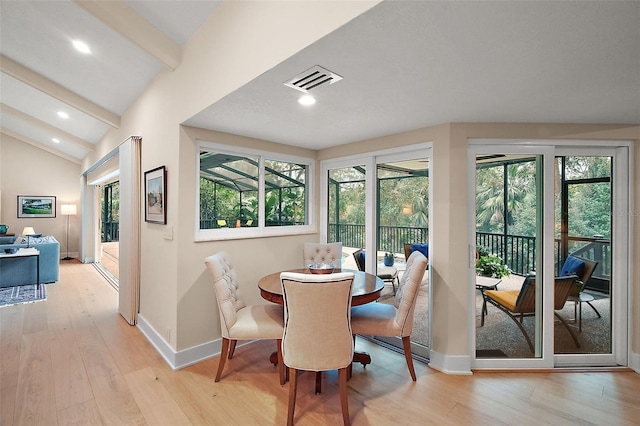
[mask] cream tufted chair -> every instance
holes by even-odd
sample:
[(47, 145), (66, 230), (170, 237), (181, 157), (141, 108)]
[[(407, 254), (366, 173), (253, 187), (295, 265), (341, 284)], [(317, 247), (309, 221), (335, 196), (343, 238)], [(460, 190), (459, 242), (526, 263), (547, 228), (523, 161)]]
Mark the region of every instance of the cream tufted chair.
[(303, 266), (306, 267), (311, 263), (324, 263), (329, 264), (333, 263), (336, 267), (341, 268), (342, 264), (342, 242), (326, 243), (317, 243), (305, 242), (303, 248), (303, 259), (304, 263)]
[(414, 311), (418, 293), (428, 261), (426, 257), (419, 251), (415, 251), (410, 254), (406, 264), (406, 269), (400, 280), (393, 305), (381, 303), (371, 303), (354, 307), (351, 311), (351, 325), (354, 334), (371, 335), (389, 337), (402, 337), (405, 358), (412, 380), (416, 382), (416, 377), (411, 354), (410, 337), (412, 331)]
[(284, 329), (284, 317), (282, 305), (246, 305), (240, 295), (236, 274), (233, 268), (229, 254), (223, 251), (205, 258), (205, 264), (212, 277), (219, 309), (222, 340), (222, 348), (215, 382), (219, 381), (227, 358), (232, 359), (237, 340), (273, 339), (277, 341), (278, 363), (280, 379), (280, 383), (284, 384), (285, 380), (281, 349), (281, 341)]
[[(293, 425), (297, 385), (298, 369), (317, 372), (338, 369), (340, 395), (344, 425), (350, 424), (347, 395), (347, 374), (353, 358), (354, 344), (350, 326), (351, 291), (354, 275), (350, 272), (318, 275), (283, 272), (281, 276), (285, 311), (285, 325), (282, 343), (282, 353), (284, 364), (289, 368), (290, 374), (288, 416), (287, 425)], [(316, 391), (320, 390), (316, 382)], [(321, 377), (316, 373), (316, 379)]]

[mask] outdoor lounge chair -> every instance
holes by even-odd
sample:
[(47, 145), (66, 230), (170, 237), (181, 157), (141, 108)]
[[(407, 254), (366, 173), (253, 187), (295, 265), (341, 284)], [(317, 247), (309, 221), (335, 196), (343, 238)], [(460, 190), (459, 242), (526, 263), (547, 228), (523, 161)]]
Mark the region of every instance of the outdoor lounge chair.
[[(384, 266), (379, 268), (377, 276), (385, 282), (389, 282), (392, 286), (392, 290), (394, 295), (396, 294), (396, 284), (398, 284), (398, 271), (396, 267), (392, 266)], [(364, 249), (360, 249), (352, 253), (359, 271), (365, 271), (365, 253)]]
[[(509, 316), (517, 325), (523, 334), (532, 352), (534, 352), (534, 348), (531, 340), (527, 332), (522, 323), (524, 316), (535, 316), (535, 309), (536, 277), (532, 275), (528, 275), (525, 279), (520, 290), (486, 290), (484, 293), (485, 300), (498, 308)], [(566, 276), (562, 277), (555, 277), (554, 294), (554, 314), (567, 330), (573, 339), (578, 348), (580, 344), (575, 333), (567, 323), (565, 319), (560, 316), (557, 311), (563, 309), (568, 297), (577, 278), (576, 276)]]
[(600, 319), (601, 315), (596, 308), (591, 302), (595, 300), (593, 296), (584, 292), (585, 287), (588, 281), (591, 277), (598, 263), (594, 261), (570, 255), (566, 259), (560, 274), (561, 276), (574, 275), (578, 277), (571, 291), (567, 300), (574, 303), (574, 318), (579, 325), (579, 331), (581, 333), (582, 303), (587, 303), (594, 311)]

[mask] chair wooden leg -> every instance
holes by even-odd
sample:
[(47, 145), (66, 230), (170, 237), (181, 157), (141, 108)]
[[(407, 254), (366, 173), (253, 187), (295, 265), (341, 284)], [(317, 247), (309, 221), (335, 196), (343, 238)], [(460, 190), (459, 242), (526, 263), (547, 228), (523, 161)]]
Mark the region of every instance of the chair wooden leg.
[(343, 418), (343, 422), (345, 426), (350, 425), (350, 420), (348, 404), (347, 391), (347, 377), (348, 373), (347, 368), (342, 368), (338, 370), (339, 378), (339, 388), (340, 396)]
[(412, 380), (416, 382), (416, 376), (413, 362), (412, 358), (411, 345), (410, 336), (404, 336), (402, 337), (404, 352), (406, 361)]
[(277, 345), (278, 367), (279, 376), (281, 385), (284, 385), (286, 381), (285, 370), (285, 369), (282, 356), (282, 351), (281, 347), (282, 339), (277, 339), (276, 341)]
[(222, 372), (227, 358), (230, 344), (230, 340), (226, 338), (222, 337), (222, 346), (218, 368), (217, 373), (215, 378), (215, 382), (219, 382), (221, 377)]
[(317, 371), (316, 373), (315, 382), (315, 394), (320, 394), (321, 392), (322, 373), (321, 371)]
[(287, 425), (289, 426), (293, 425), (295, 406), (297, 388), (297, 384), (298, 372), (296, 369), (290, 368), (289, 369), (291, 375), (289, 385), (289, 397), (288, 408)]
[(232, 359), (232, 358), (234, 354), (237, 342), (237, 340), (231, 340), (230, 351), (229, 349), (228, 359)]

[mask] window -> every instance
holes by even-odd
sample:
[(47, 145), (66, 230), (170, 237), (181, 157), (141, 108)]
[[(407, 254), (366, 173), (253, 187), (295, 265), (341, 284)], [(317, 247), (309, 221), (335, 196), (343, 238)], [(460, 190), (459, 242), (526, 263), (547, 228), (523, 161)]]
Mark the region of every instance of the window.
[(309, 211), (311, 165), (313, 160), (305, 158), (295, 158), (287, 155), (255, 151), (247, 149), (235, 152), (233, 147), (200, 141), (198, 153), (198, 180), (199, 219), (196, 240), (239, 238), (307, 232), (313, 232)]

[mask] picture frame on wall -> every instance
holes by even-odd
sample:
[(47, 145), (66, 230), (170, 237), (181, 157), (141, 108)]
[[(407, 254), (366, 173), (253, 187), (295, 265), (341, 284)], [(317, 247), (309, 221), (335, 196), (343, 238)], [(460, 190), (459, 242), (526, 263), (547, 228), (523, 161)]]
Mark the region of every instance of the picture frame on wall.
[(17, 198), (17, 218), (56, 218), (56, 196), (27, 196), (19, 195)]
[(167, 215), (166, 208), (166, 170), (165, 166), (161, 166), (144, 173), (145, 191), (145, 221), (151, 223), (166, 224)]

